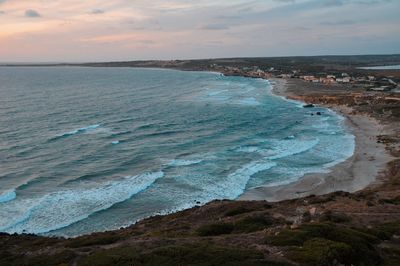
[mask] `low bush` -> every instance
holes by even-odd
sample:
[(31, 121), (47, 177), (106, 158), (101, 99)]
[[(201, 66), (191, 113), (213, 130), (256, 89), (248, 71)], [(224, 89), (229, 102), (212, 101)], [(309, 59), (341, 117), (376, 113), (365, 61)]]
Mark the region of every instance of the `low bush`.
[(236, 215), (247, 213), (252, 211), (244, 207), (238, 207), (236, 208), (235, 208), (226, 212), (225, 215), (227, 217), (237, 216)]
[(380, 262), (380, 258), (379, 254), (373, 245), (379, 243), (380, 239), (375, 236), (359, 230), (337, 225), (330, 223), (321, 223), (319, 224), (310, 224), (301, 226), (299, 229), (291, 230), (287, 229), (282, 231), (276, 236), (269, 236), (266, 240), (268, 244), (280, 246), (296, 246), (304, 248), (307, 241), (315, 238), (327, 240), (345, 244), (351, 247), (351, 255), (346, 263), (358, 265), (376, 265)]
[(352, 247), (344, 243), (328, 240), (327, 239), (313, 238), (314, 239), (307, 240), (302, 247), (295, 247), (290, 250), (288, 257), (294, 261), (301, 263), (303, 265), (315, 266), (326, 265), (334, 265), (338, 263), (344, 263), (349, 260), (352, 253)]
[(0, 265), (15, 266), (25, 265), (34, 266), (42, 266), (44, 265), (49, 266), (68, 265), (72, 265), (72, 261), (76, 258), (76, 254), (71, 251), (65, 251), (52, 255), (43, 255), (33, 256), (19, 255), (19, 256), (8, 254), (1, 254), (0, 261)]
[(320, 218), (320, 221), (327, 221), (335, 223), (344, 223), (349, 222), (353, 219), (351, 217), (343, 213), (337, 212), (328, 211), (324, 213), (323, 213)]
[(233, 224), (229, 223), (224, 223), (220, 222), (222, 223), (216, 223), (204, 225), (198, 228), (197, 230), (197, 234), (200, 236), (216, 236), (220, 235), (229, 234), (234, 230), (234, 228)]
[(256, 265), (287, 266), (291, 264), (280, 262), (270, 261), (264, 260), (264, 255), (260, 252), (252, 250), (245, 250), (232, 248), (228, 248), (205, 243), (198, 243), (182, 246), (170, 246), (156, 249), (146, 253), (140, 253), (132, 247), (117, 248), (94, 253), (81, 261), (80, 265), (114, 265), (118, 266), (129, 265)]
[(115, 235), (107, 235), (103, 236), (92, 236), (76, 238), (71, 240), (70, 241), (66, 246), (72, 248), (76, 248), (89, 246), (102, 245), (107, 245), (112, 244), (122, 239), (120, 238), (122, 237)]
[(246, 232), (246, 233), (258, 231), (262, 230), (269, 226), (273, 224), (273, 220), (271, 217), (260, 215), (256, 216), (249, 216), (237, 221), (234, 225), (234, 228), (235, 232)]

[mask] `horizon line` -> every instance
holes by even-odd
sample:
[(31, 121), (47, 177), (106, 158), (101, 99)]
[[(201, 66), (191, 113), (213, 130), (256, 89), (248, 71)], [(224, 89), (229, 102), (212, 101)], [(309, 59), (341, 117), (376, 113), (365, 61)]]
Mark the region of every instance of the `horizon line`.
[(329, 54), (307, 55), (290, 55), (268, 56), (249, 56), (227, 57), (203, 58), (199, 58), (177, 59), (179, 58), (171, 59), (143, 59), (121, 60), (103, 61), (99, 60), (93, 61), (46, 61), (42, 62), (34, 61), (26, 61), (0, 62), (0, 65), (35, 65), (58, 64), (56, 65), (65, 64), (85, 64), (108, 63), (135, 62), (141, 62), (156, 61), (160, 62), (175, 61), (190, 61), (213, 60), (241, 59), (254, 59), (277, 58), (291, 58), (320, 57), (340, 57), (363, 56), (400, 56), (400, 52), (398, 53), (394, 53), (370, 54)]

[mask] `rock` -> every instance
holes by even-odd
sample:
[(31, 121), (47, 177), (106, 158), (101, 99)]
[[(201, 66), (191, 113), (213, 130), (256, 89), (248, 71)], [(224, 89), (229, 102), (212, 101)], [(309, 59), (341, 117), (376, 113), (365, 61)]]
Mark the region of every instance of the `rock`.
[(290, 229), (298, 229), (299, 227), (299, 225), (297, 224), (292, 224), (290, 227)]
[(311, 108), (316, 107), (312, 104), (307, 104), (302, 106), (304, 107), (302, 108)]
[(321, 115), (323, 114), (320, 112), (315, 113), (320, 116)]
[(316, 213), (316, 208), (314, 207), (310, 209), (309, 212), (311, 216), (314, 216)]

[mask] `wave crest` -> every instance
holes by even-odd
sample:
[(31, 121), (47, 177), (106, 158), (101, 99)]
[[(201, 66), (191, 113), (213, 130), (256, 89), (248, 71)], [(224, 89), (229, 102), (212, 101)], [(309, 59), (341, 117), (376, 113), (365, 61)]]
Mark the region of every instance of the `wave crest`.
[(164, 173), (160, 171), (133, 176), (128, 176), (121, 180), (109, 182), (100, 187), (84, 189), (68, 190), (60, 191), (45, 195), (44, 198), (14, 201), (0, 209), (0, 231), (11, 233), (21, 233), (26, 232), (38, 234), (45, 233), (65, 227), (82, 220), (97, 212), (108, 209), (114, 205), (130, 198), (134, 195), (146, 189), (150, 186), (158, 179), (163, 177)]
[(16, 194), (15, 190), (7, 190), (9, 191), (5, 191), (0, 194), (0, 203), (5, 203), (13, 200), (16, 199)]
[(100, 127), (99, 123), (94, 125), (92, 125), (85, 127), (80, 128), (64, 133), (59, 135), (51, 139), (52, 140), (56, 140), (58, 139), (67, 137), (78, 134), (92, 131)]

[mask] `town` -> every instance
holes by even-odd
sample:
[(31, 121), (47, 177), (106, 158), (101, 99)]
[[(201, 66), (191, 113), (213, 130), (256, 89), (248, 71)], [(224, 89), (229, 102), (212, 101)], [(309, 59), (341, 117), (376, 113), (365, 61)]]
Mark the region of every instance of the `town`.
[(311, 83), (315, 83), (327, 85), (342, 84), (348, 84), (354, 87), (361, 87), (368, 91), (393, 92), (400, 92), (400, 77), (378, 75), (364, 74), (358, 71), (353, 71), (354, 73), (335, 71), (331, 71), (314, 73), (297, 69), (289, 71), (284, 71), (271, 67), (264, 69), (256, 66), (252, 67), (239, 67), (223, 66), (215, 64), (211, 64), (209, 68), (214, 71), (220, 72), (228, 76), (241, 76), (266, 79), (273, 78), (296, 79), (300, 79)]

